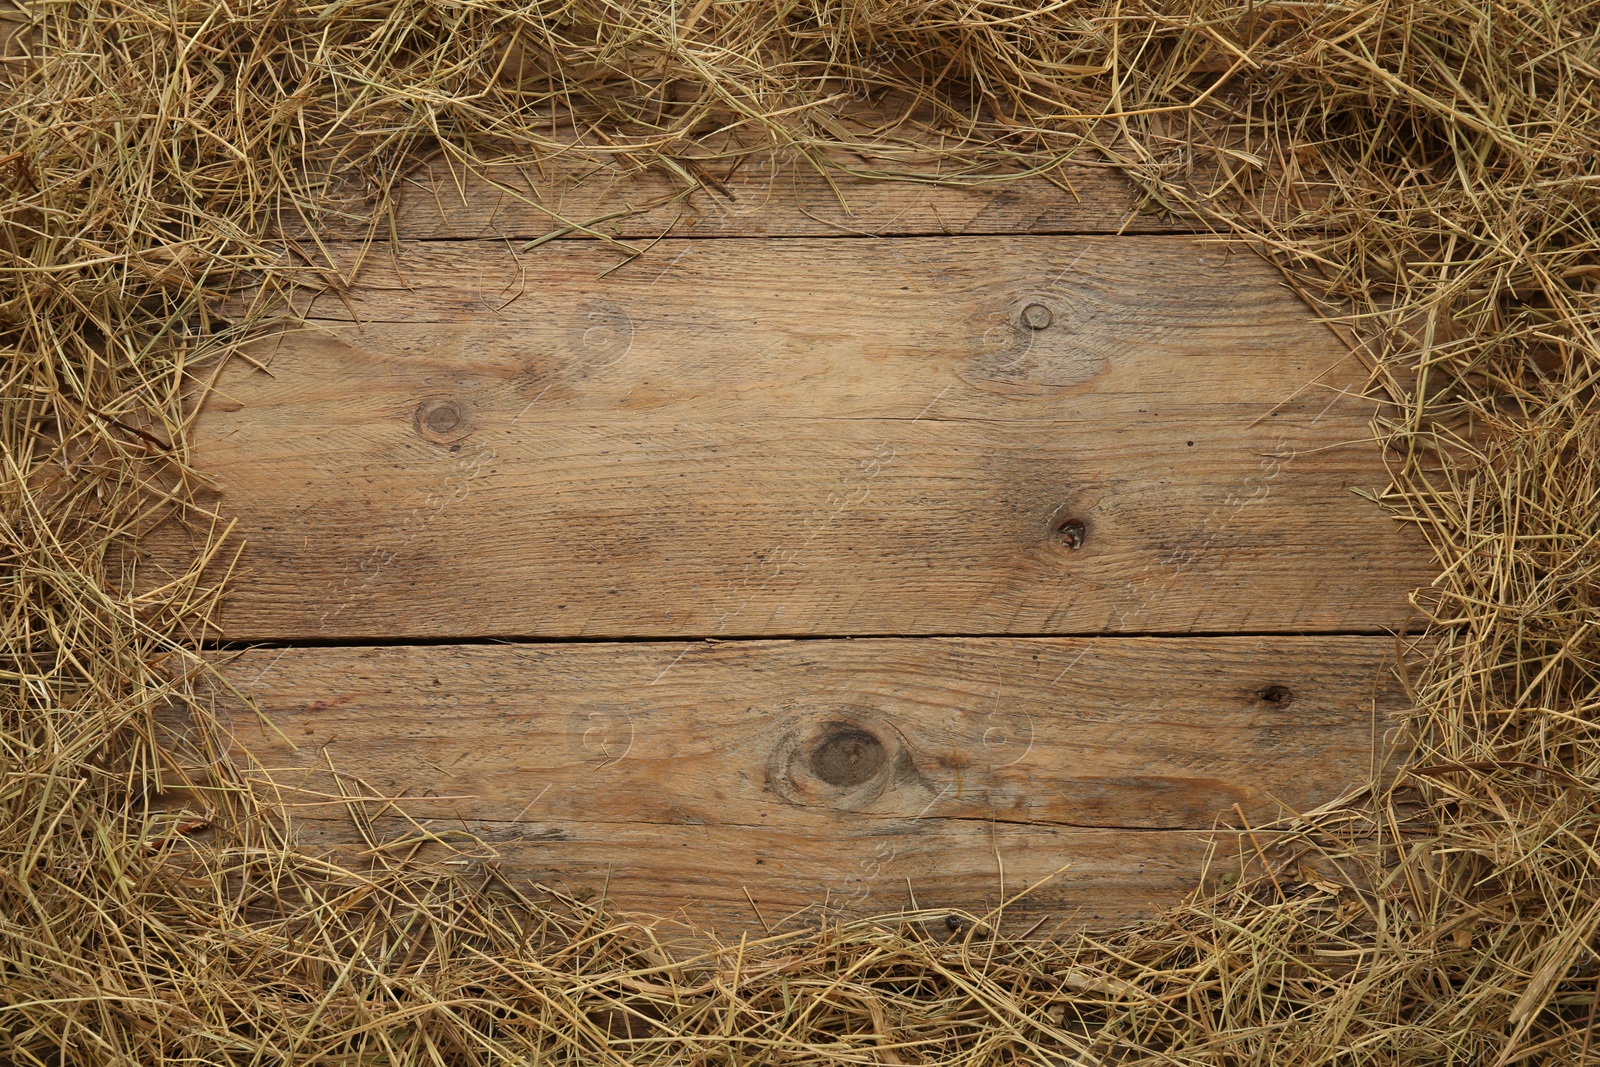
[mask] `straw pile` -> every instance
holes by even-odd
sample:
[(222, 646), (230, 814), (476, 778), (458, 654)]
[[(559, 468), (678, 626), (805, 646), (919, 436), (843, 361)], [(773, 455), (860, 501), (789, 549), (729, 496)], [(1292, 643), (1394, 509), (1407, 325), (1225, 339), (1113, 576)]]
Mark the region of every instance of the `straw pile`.
[[(5, 19), (0, 159), (0, 342), (4, 347), (0, 492), (0, 1062), (20, 1064), (1332, 1064), (1600, 1063), (1600, 410), (1600, 5), (1589, 1), (1090, 0), (1029, 4), (982, 0), (571, 0), (232, 0), (21, 0)], [(225, 518), (206, 513), (185, 445), (197, 399), (217, 367), (305, 288), (347, 285), (310, 236), (332, 221), (386, 235), (394, 185), (417, 161), (442, 155), (459, 168), (567, 154), (663, 168), (689, 185), (774, 145), (817, 167), (971, 182), (1081, 161), (1126, 172), (1156, 210), (1187, 213), (1264, 251), (1367, 359), (1392, 405), (1376, 428), (1395, 475), (1381, 505), (1420, 525), (1437, 549), (1442, 577), (1420, 606), (1434, 642), (1426, 668), (1412, 675), (1405, 773), (1289, 823), (1301, 845), (1141, 926), (1106, 934), (1008, 941), (983, 917), (914, 916), (808, 930), (674, 959), (648, 928), (502, 883), (388, 865), (349, 870), (301, 852), (269, 791), (231, 762), (200, 692), (215, 589), (202, 565), (229, 559)], [(137, 552), (152, 523), (182, 520), (211, 539), (186, 573), (156, 572)], [(856, 96), (920, 102), (923, 128), (862, 126), (847, 105)]]

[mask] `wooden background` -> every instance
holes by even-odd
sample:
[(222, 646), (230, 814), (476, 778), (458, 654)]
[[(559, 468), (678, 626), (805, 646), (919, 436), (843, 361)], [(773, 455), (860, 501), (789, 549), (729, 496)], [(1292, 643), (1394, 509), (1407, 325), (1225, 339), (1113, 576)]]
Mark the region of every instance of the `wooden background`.
[[(562, 225), (661, 200), (673, 190), (655, 177), (503, 174), (500, 186), (420, 174), (398, 222), (399, 245), (373, 250), (354, 290), (315, 301), (306, 327), (229, 368), (199, 420), (197, 463), (215, 477), (248, 545), (225, 618), (225, 673), (273, 729), (221, 694), (246, 749), (287, 788), (305, 840), (356, 856), (375, 847), (471, 869), (477, 865), (736, 935), (814, 905), (853, 915), (916, 905), (984, 911), (1046, 879), (1007, 910), (1016, 920), (1112, 923), (1169, 902), (1271, 835), (1242, 829), (1331, 800), (1381, 766), (1383, 734), (1405, 702), (1391, 667), (1412, 590), (1432, 577), (1422, 540), (1355, 493), (1385, 484), (1360, 364), (1259, 259), (1143, 214), (1109, 171), (1071, 171), (1074, 195), (1039, 179), (966, 189), (821, 178), (801, 167), (748, 167), (720, 188), (522, 249)], [(315, 237), (353, 265), (357, 234)], [(357, 805), (358, 827), (340, 792), (387, 798)]]

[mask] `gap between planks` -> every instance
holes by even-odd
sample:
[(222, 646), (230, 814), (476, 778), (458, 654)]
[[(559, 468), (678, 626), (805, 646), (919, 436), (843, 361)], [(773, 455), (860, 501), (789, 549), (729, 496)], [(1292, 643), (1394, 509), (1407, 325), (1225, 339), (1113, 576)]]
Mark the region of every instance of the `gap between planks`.
[[(202, 651), (213, 652), (314, 648), (347, 649), (397, 647), (421, 648), (545, 644), (606, 644), (661, 643), (662, 637), (619, 634), (545, 637), (534, 635), (478, 635), (454, 637), (445, 635), (408, 637), (347, 639), (337, 638), (305, 638), (284, 640), (239, 638), (213, 640), (202, 643)], [(1007, 635), (1018, 640), (1070, 638), (1178, 640), (1182, 639), (1296, 637), (1369, 637), (1394, 639), (1421, 636), (1425, 624), (1417, 620), (1411, 627), (1397, 631), (1391, 628), (1301, 630), (1289, 635), (1278, 631), (1162, 631), (1105, 633), (1101, 632), (1063, 632)], [(754, 641), (904, 640), (949, 639), (974, 639), (997, 636), (991, 633), (950, 632), (922, 634), (872, 633), (842, 635), (806, 633), (721, 636), (686, 634), (674, 640), (705, 643), (728, 643)]]

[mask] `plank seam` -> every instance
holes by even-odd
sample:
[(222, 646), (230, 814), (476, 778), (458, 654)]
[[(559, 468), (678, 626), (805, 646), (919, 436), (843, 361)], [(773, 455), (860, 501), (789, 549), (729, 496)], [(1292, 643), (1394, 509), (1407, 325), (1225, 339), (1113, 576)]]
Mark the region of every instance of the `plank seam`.
[[(1212, 230), (1174, 228), (1131, 231), (1092, 229), (966, 231), (959, 233), (945, 233), (931, 230), (878, 234), (843, 231), (825, 234), (795, 234), (663, 233), (661, 239), (692, 241), (744, 241), (783, 242), (787, 241), (937, 239), (949, 241), (1014, 237), (1093, 237), (1114, 238), (1219, 236)], [(537, 240), (546, 234), (529, 232), (491, 234), (401, 237), (398, 243), (405, 244), (523, 241)], [(370, 243), (362, 239), (350, 237), (324, 237), (321, 243), (325, 246), (361, 247)], [(552, 239), (552, 243), (595, 244), (598, 239), (576, 235), (569, 235)], [(374, 238), (371, 244), (387, 244), (390, 238)]]
[(1117, 641), (1135, 639), (1175, 640), (1208, 639), (1369, 637), (1419, 636), (1423, 631), (1420, 625), (1397, 632), (1389, 628), (1322, 630), (1209, 631), (1052, 632), (1046, 633), (946, 632), (919, 634), (886, 633), (812, 634), (758, 634), (709, 637), (705, 635), (545, 636), (396, 637), (273, 639), (238, 638), (205, 643), (205, 651), (214, 652), (289, 649), (324, 649), (396, 647), (430, 648), (568, 644), (579, 645), (604, 644), (725, 643), (789, 641), (901, 640), (910, 641), (945, 639), (1044, 640), (1072, 639)]

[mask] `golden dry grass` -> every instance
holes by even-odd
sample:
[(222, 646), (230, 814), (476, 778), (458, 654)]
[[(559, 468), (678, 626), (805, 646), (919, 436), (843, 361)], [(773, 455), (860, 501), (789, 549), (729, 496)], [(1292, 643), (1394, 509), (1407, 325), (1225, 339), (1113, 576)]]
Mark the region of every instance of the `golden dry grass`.
[[(20, 1064), (803, 1064), (1568, 1064), (1600, 1058), (1600, 411), (1600, 5), (1583, 0), (1375, 3), (1364, 0), (1091, 0), (1050, 4), (939, 0), (580, 3), (27, 0), (8, 19), (0, 131), (0, 344), (4, 345), (0, 493), (0, 1060)], [(672, 959), (651, 933), (579, 902), (536, 904), (492, 877), (475, 882), (396, 864), (352, 871), (298, 851), (282, 811), (230, 763), (196, 681), (218, 591), (201, 579), (205, 562), (227, 559), (226, 520), (201, 509), (185, 443), (198, 394), (245, 337), (270, 325), (298, 286), (342, 286), (313, 236), (333, 220), (386, 235), (395, 183), (417, 161), (441, 154), (462, 168), (570, 154), (666, 169), (690, 188), (740, 153), (775, 147), (819, 165), (890, 178), (984, 181), (1076, 160), (1122, 169), (1156, 209), (1190, 214), (1263, 250), (1362, 354), (1393, 403), (1376, 430), (1395, 472), (1383, 504), (1421, 525), (1438, 550), (1442, 578), (1424, 603), (1436, 652), (1412, 679), (1411, 754), (1397, 783), (1291, 821), (1299, 850), (1262, 857), (1257, 875), (1126, 931), (1034, 941), (1002, 938), (978, 920), (934, 938), (920, 915), (813, 930)], [(139, 535), (177, 512), (214, 544), (181, 575), (141, 570)], [(864, 128), (845, 106), (860, 93), (922, 101), (922, 127)], [(155, 801), (182, 784), (204, 810), (171, 811)], [(251, 310), (217, 318), (226, 298)]]

